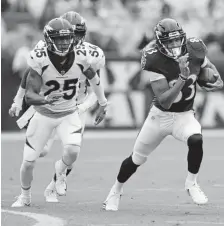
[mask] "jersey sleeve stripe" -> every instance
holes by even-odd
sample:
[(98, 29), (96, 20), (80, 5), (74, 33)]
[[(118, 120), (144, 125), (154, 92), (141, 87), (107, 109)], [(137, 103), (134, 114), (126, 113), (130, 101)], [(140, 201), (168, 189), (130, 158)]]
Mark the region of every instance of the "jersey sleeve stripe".
[(161, 79), (165, 79), (165, 76), (164, 75), (153, 72), (148, 72), (149, 76), (150, 83), (151, 82), (156, 81)]

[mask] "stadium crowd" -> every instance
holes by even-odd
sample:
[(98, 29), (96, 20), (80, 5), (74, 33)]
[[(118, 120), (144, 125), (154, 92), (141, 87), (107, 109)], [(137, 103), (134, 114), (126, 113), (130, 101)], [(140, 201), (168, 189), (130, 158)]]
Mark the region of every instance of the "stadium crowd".
[[(1, 22), (1, 37), (2, 43), (1, 47), (2, 77), (2, 129), (5, 130), (15, 129), (15, 122), (8, 115), (8, 111), (20, 82), (21, 77), (26, 67), (26, 58), (27, 54), (30, 50), (42, 36), (42, 30), (45, 24), (51, 19), (71, 10), (79, 12), (86, 20), (88, 31), (86, 38), (87, 41), (98, 46), (104, 50), (107, 59), (130, 58), (140, 60), (140, 51), (147, 43), (153, 39), (153, 28), (160, 19), (167, 17), (173, 17), (181, 23), (188, 36), (194, 36), (202, 38), (209, 50), (209, 57), (216, 66), (224, 79), (224, 29), (223, 25), (224, 19), (224, 2), (221, 0), (208, 0), (194, 1), (184, 0), (179, 4), (178, 0), (83, 0), (1, 0), (2, 13)], [(138, 82), (138, 78), (132, 81)]]

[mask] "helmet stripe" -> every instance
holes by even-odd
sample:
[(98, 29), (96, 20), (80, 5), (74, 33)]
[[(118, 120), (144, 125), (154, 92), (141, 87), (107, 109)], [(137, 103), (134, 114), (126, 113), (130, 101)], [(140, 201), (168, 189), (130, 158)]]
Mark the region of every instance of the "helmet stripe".
[(71, 13), (70, 13), (70, 18), (71, 16), (70, 21), (72, 25), (73, 14)]
[(60, 18), (60, 20), (62, 24), (62, 25), (64, 29), (64, 24), (63, 20), (65, 19)]

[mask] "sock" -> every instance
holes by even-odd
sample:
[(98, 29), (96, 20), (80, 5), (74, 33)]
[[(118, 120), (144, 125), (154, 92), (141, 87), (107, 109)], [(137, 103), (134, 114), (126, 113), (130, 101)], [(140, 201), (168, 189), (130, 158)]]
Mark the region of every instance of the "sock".
[(114, 186), (113, 186), (116, 192), (119, 192), (117, 193), (121, 192), (121, 191), (123, 187), (124, 183), (122, 183), (117, 180), (116, 179)]
[(65, 164), (63, 160), (64, 159), (61, 159), (57, 161), (56, 166), (56, 174), (61, 174), (65, 173), (65, 171), (68, 166), (68, 165)]
[(27, 188), (25, 188), (21, 187), (21, 194), (26, 197), (30, 197), (31, 195), (31, 186)]
[[(68, 176), (72, 170), (73, 167), (69, 168), (69, 166), (66, 170), (66, 176)], [(53, 177), (52, 184), (54, 182), (55, 183), (57, 178), (56, 173), (55, 173)]]
[(31, 187), (31, 185), (33, 178), (33, 170), (34, 164), (33, 167), (29, 166), (28, 168), (27, 164), (29, 164), (25, 161), (24, 161), (21, 166), (20, 171), (20, 180), (21, 186), (23, 189), (27, 189)]
[(194, 174), (188, 171), (188, 175), (187, 176), (186, 181), (193, 183), (195, 183), (197, 179), (198, 174)]
[(199, 171), (203, 156), (203, 149), (202, 144), (203, 146), (202, 135), (200, 134), (195, 134), (190, 137), (189, 136), (188, 143), (189, 149), (187, 158), (188, 162), (188, 171), (193, 174), (197, 174), (198, 172)]
[[(55, 184), (56, 180), (52, 179), (52, 180), (49, 185), (48, 185), (46, 189), (49, 190), (55, 190)], [(55, 176), (56, 178), (56, 173)]]
[(140, 165), (137, 165), (133, 162), (132, 157), (133, 156), (130, 156), (124, 160), (121, 165), (119, 173), (117, 177), (117, 181), (121, 183), (125, 183), (132, 175), (133, 174), (134, 174), (139, 166)]

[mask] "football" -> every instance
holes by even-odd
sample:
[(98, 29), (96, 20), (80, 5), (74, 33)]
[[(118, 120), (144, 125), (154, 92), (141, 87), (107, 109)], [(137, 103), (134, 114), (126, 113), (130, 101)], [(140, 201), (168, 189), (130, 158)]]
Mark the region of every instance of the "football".
[(214, 70), (213, 70), (210, 68), (202, 68), (198, 76), (198, 80), (197, 81), (200, 86), (206, 86), (206, 83), (215, 83), (217, 79), (217, 77), (213, 75), (215, 74)]

